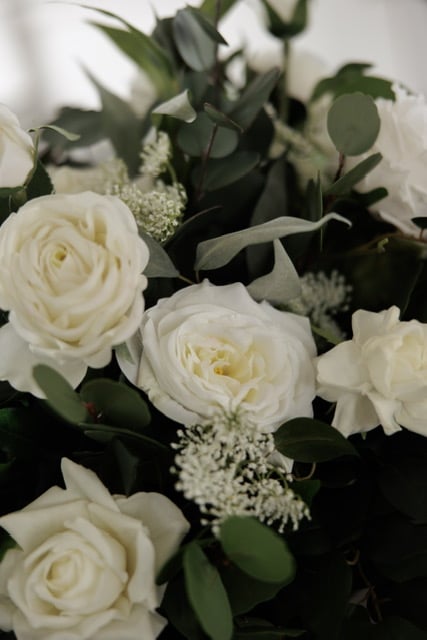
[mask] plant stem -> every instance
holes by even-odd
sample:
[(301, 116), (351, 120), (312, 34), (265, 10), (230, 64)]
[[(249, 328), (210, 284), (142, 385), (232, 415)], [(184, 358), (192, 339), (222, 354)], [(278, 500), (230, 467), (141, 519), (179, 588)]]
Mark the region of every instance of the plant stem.
[(214, 124), (208, 145), (206, 149), (201, 158), (202, 163), (201, 168), (201, 174), (199, 183), (196, 192), (195, 199), (196, 203), (199, 202), (203, 195), (204, 191), (203, 191), (206, 178), (207, 174), (207, 165), (218, 130), (218, 125)]

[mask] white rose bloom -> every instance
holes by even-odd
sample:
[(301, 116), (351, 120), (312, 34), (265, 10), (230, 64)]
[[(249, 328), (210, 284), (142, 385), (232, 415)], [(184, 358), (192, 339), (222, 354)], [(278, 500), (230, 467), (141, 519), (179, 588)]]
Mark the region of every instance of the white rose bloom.
[(350, 169), (370, 154), (380, 152), (383, 158), (379, 165), (364, 178), (356, 187), (363, 193), (378, 187), (385, 187), (388, 191), (388, 196), (375, 204), (374, 210), (385, 220), (410, 235), (418, 235), (420, 230), (410, 218), (427, 216), (427, 187), (426, 183), (427, 165), (427, 104), (423, 95), (411, 95), (404, 89), (398, 86), (392, 86), (396, 97), (395, 101), (382, 99), (376, 101), (381, 121), (381, 128), (377, 139), (369, 153), (347, 159), (346, 169)]
[(113, 346), (122, 343), (134, 334), (140, 324), (144, 307), (142, 292), (148, 283), (142, 272), (148, 261), (149, 254), (147, 246), (139, 236), (135, 220), (129, 209), (118, 198), (86, 192), (76, 195), (50, 195), (31, 200), (8, 218), (0, 228), (0, 308), (9, 311), (9, 323), (0, 329), (0, 379), (9, 381), (16, 389), (40, 395), (40, 391), (32, 376), (32, 367), (39, 361), (58, 369), (74, 387), (82, 380), (88, 367), (100, 368), (109, 364)]
[(18, 640), (151, 640), (158, 637), (166, 622), (155, 610), (160, 604), (165, 588), (155, 586), (156, 573), (177, 549), (189, 526), (179, 509), (165, 496), (155, 493), (137, 493), (129, 497), (111, 495), (93, 472), (63, 458), (62, 467), (66, 490), (54, 486), (22, 510), (0, 517), (0, 524), (14, 539), (20, 547), (8, 550), (0, 566), (0, 629), (13, 630)]
[[(146, 311), (141, 329), (143, 351), (139, 366), (132, 368), (120, 358), (123, 370), (134, 383), (147, 392), (151, 401), (162, 413), (181, 424), (191, 425), (208, 418), (220, 407), (231, 412), (239, 406), (250, 415), (250, 419), (266, 431), (273, 431), (285, 421), (298, 416), (312, 416), (312, 401), (314, 397), (314, 370), (313, 361), (316, 351), (308, 319), (294, 314), (278, 311), (265, 301), (259, 304), (252, 299), (241, 283), (215, 287), (206, 280), (202, 283), (182, 289), (169, 298), (160, 300), (156, 306)], [(135, 359), (138, 344), (131, 343), (129, 350)]]
[(33, 142), (29, 134), (24, 131), (20, 126), (18, 119), (15, 114), (8, 109), (5, 105), (0, 104), (0, 188), (12, 188), (22, 186), (25, 182), (34, 165), (35, 157), (35, 151)]
[(332, 424), (346, 436), (370, 430), (381, 424), (386, 434), (393, 434), (403, 426), (410, 430), (427, 436), (427, 325), (414, 320), (403, 322), (399, 321), (399, 310), (396, 306), (378, 313), (360, 310), (353, 314), (353, 339), (341, 343), (317, 359), (318, 396), (337, 404)]

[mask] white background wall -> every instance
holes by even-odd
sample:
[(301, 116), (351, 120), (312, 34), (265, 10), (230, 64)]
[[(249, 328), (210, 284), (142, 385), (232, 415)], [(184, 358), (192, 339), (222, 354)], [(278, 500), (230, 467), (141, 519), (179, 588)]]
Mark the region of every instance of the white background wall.
[[(114, 91), (124, 96), (128, 95), (130, 82), (135, 72), (134, 67), (110, 44), (106, 38), (88, 23), (92, 20), (104, 20), (94, 12), (75, 6), (79, 0), (68, 0), (67, 4), (45, 0), (0, 0), (0, 101), (7, 104), (18, 113), (26, 126), (48, 121), (59, 106), (66, 104), (93, 107), (98, 105), (97, 95), (81, 68), (86, 67)], [(333, 68), (349, 60), (372, 61), (383, 75), (400, 80), (413, 89), (427, 94), (427, 76), (425, 61), (427, 57), (427, 0), (311, 0), (311, 17), (309, 30), (296, 40), (296, 48), (312, 50)], [(150, 31), (154, 23), (154, 11), (161, 16), (173, 14), (176, 9), (185, 5), (185, 0), (130, 0), (86, 0), (85, 4), (110, 10), (127, 19), (146, 32)], [(238, 7), (232, 11), (221, 32), (234, 44), (246, 39), (254, 49), (265, 46), (256, 17), (251, 6), (256, 0), (240, 0)], [(198, 5), (198, 0), (189, 0), (188, 4)]]

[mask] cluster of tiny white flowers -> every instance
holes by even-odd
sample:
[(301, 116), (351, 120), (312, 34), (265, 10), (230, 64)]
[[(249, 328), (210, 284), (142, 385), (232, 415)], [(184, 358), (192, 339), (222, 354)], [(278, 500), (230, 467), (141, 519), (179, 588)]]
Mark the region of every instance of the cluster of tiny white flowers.
[(187, 200), (185, 189), (179, 182), (168, 186), (158, 179), (154, 184), (152, 189), (146, 192), (141, 191), (136, 183), (110, 185), (110, 193), (119, 197), (131, 210), (136, 220), (138, 227), (159, 242), (163, 243), (174, 234), (182, 219)]
[(333, 316), (340, 312), (348, 310), (352, 290), (352, 286), (347, 283), (344, 276), (334, 269), (328, 276), (323, 272), (313, 273), (309, 272), (300, 277), (301, 289), (301, 296), (297, 299), (292, 301), (290, 305), (291, 310), (302, 315), (308, 316), (313, 324), (327, 333), (335, 336), (338, 338), (345, 338), (344, 334), (334, 319)]
[(298, 527), (301, 519), (310, 516), (308, 507), (288, 485), (287, 480), (279, 470), (268, 461), (275, 450), (273, 434), (260, 432), (247, 416), (238, 411), (231, 413), (217, 413), (204, 423), (178, 432), (179, 442), (172, 446), (177, 450), (175, 465), (171, 471), (179, 476), (176, 487), (189, 500), (195, 502), (206, 517), (202, 520), (202, 524), (210, 524), (214, 535), (218, 534), (221, 523), (229, 516), (252, 516), (269, 525), (276, 524), (280, 533), (290, 521), (295, 531)]
[(168, 135), (162, 131), (157, 131), (154, 138), (155, 139), (147, 141), (144, 145), (140, 155), (141, 161), (142, 163), (140, 169), (141, 174), (145, 176), (157, 177), (166, 170), (168, 162), (171, 156), (171, 143)]

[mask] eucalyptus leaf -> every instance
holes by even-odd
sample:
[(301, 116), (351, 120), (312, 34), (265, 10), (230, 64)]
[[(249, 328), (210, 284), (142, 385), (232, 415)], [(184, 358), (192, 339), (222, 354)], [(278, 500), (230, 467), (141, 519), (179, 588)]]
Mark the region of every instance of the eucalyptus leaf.
[(67, 421), (75, 424), (80, 422), (84, 422), (88, 417), (88, 413), (86, 408), (78, 395), (69, 383), (55, 370), (45, 365), (41, 364), (35, 366), (33, 370), (33, 376), (38, 385), (46, 397), (48, 403), (54, 411)]
[(275, 36), (282, 39), (292, 37), (298, 34), (306, 28), (308, 13), (307, 0), (297, 0), (293, 13), (289, 21), (285, 22), (275, 10), (271, 6), (268, 1), (264, 0), (264, 6), (267, 11), (269, 22), (269, 31)]
[[(206, 175), (203, 185), (206, 191), (213, 191), (232, 184), (246, 175), (258, 165), (260, 158), (258, 153), (250, 151), (238, 151), (222, 159), (211, 159), (207, 162)], [(203, 174), (203, 168), (199, 165), (194, 171), (192, 176), (193, 184), (197, 186), (200, 182)], [(227, 131), (228, 135), (233, 132)]]
[(126, 102), (108, 90), (101, 84), (86, 70), (88, 76), (96, 87), (98, 91), (101, 101), (103, 107), (102, 112), (103, 124), (106, 132), (110, 138), (118, 156), (124, 160), (128, 167), (131, 174), (135, 174), (139, 168), (140, 162), (141, 136), (141, 124), (131, 108)]
[(38, 159), (36, 167), (26, 188), (26, 195), (29, 200), (36, 197), (47, 195), (53, 192), (53, 185), (50, 177), (44, 165)]
[(192, 69), (196, 71), (206, 71), (212, 68), (215, 64), (217, 47), (215, 42), (201, 25), (189, 8), (178, 11), (173, 19), (173, 35), (176, 46), (181, 56), (187, 65)]
[(335, 213), (329, 213), (317, 222), (311, 222), (300, 218), (290, 217), (279, 217), (265, 223), (239, 231), (201, 242), (197, 248), (195, 270), (207, 270), (219, 268), (226, 264), (243, 249), (248, 246), (272, 241), (279, 238), (298, 233), (303, 233), (315, 231), (331, 220), (336, 220), (351, 225), (347, 219)]
[[(58, 116), (48, 129), (43, 129), (42, 134), (43, 139), (54, 148), (67, 149), (71, 147), (78, 148), (92, 145), (106, 137), (106, 133), (103, 128), (101, 111), (85, 110), (69, 107), (63, 107)], [(79, 135), (78, 139), (71, 142), (66, 138), (62, 136), (58, 136), (53, 127), (58, 127)]]
[(320, 176), (317, 176), (316, 182), (312, 179), (310, 179), (307, 185), (306, 192), (306, 215), (307, 219), (314, 222), (320, 220), (323, 215), (323, 200)]
[(151, 113), (154, 114), (167, 115), (183, 121), (189, 123), (193, 122), (196, 118), (197, 114), (191, 103), (188, 88), (176, 96), (156, 106)]
[(81, 398), (88, 404), (92, 405), (99, 421), (108, 425), (122, 427), (132, 430), (141, 431), (150, 423), (150, 414), (147, 405), (136, 390), (129, 387), (122, 383), (104, 378), (97, 378), (84, 384), (81, 391)]
[(81, 136), (77, 133), (72, 132), (62, 127), (58, 126), (54, 124), (50, 124), (48, 125), (42, 125), (34, 129), (31, 129), (31, 131), (35, 131), (50, 130), (60, 135), (70, 142), (74, 142), (79, 140)]
[(206, 18), (204, 14), (200, 10), (193, 7), (186, 7), (192, 14), (200, 26), (210, 38), (214, 42), (218, 44), (227, 45), (228, 43), (224, 38), (218, 31), (210, 20)]
[(149, 278), (157, 277), (162, 278), (174, 278), (179, 276), (179, 272), (175, 267), (171, 259), (161, 244), (156, 241), (148, 234), (140, 229), (139, 234), (148, 246), (149, 252), (149, 261), (147, 266), (144, 271), (144, 275)]
[(296, 568), (295, 561), (283, 539), (271, 529), (252, 518), (246, 518), (233, 516), (226, 519), (220, 526), (219, 539), (224, 550), (229, 559), (243, 571), (253, 578), (267, 582), (287, 584), (294, 579)]
[(203, 107), (205, 112), (212, 121), (219, 126), (230, 129), (233, 131), (243, 132), (242, 128), (239, 124), (235, 122), (224, 113), (218, 109), (214, 106), (208, 103), (204, 103)]
[(201, 11), (212, 18), (220, 18), (224, 16), (227, 11), (235, 4), (236, 4), (237, 0), (223, 0), (218, 4), (218, 0), (204, 0), (201, 5), (200, 8)]
[(382, 161), (382, 157), (381, 153), (375, 153), (364, 159), (334, 183), (329, 188), (326, 192), (326, 195), (342, 196), (350, 192), (355, 185), (359, 182)]
[(273, 269), (270, 273), (258, 278), (248, 285), (247, 290), (256, 301), (267, 300), (274, 305), (285, 305), (301, 294), (301, 288), (300, 279), (296, 270), (293, 264), (285, 250), (280, 240), (273, 240), (274, 252), (274, 265)]
[(230, 604), (224, 587), (217, 569), (210, 563), (201, 548), (195, 542), (188, 545), (185, 549), (183, 557), (183, 564), (186, 589), (189, 601), (205, 633), (213, 640), (231, 640), (233, 633), (233, 622)]
[(354, 447), (338, 430), (326, 423), (310, 418), (295, 418), (282, 425), (274, 434), (275, 446), (280, 453), (297, 461), (307, 463), (322, 462), (346, 455), (355, 456), (359, 455)]
[(369, 96), (358, 92), (345, 94), (335, 100), (328, 113), (327, 126), (329, 134), (338, 151), (344, 155), (354, 156), (359, 155), (369, 150), (375, 142), (380, 129), (380, 118), (374, 100)]
[(177, 144), (183, 152), (193, 157), (201, 157), (207, 153), (208, 148), (210, 148), (209, 154), (210, 158), (222, 158), (228, 156), (235, 151), (239, 140), (236, 131), (218, 127), (214, 134), (215, 125), (205, 112), (200, 112), (194, 122), (182, 125), (179, 130), (177, 136)]
[(113, 443), (113, 449), (119, 469), (119, 471), (125, 495), (129, 496), (132, 492), (137, 478), (139, 463), (139, 457), (130, 451), (120, 440), (116, 439)]
[(244, 130), (248, 129), (254, 121), (259, 112), (267, 102), (271, 93), (276, 85), (280, 75), (280, 70), (274, 68), (258, 76), (248, 85), (238, 100), (227, 115)]

